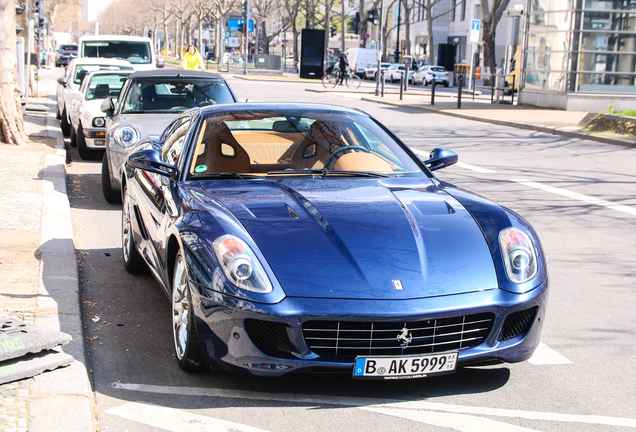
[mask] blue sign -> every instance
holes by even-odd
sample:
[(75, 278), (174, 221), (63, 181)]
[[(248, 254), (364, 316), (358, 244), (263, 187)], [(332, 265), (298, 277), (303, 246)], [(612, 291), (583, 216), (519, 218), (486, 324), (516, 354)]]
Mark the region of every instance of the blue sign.
[(471, 30), (475, 31), (479, 31), (480, 29), (480, 20), (474, 19), (473, 18), (471, 25)]
[[(228, 31), (239, 31), (239, 24), (244, 24), (246, 20), (242, 19), (234, 19), (230, 18), (229, 20), (228, 18)], [(253, 33), (254, 29), (254, 21), (250, 19), (249, 22), (249, 26), (248, 31)]]

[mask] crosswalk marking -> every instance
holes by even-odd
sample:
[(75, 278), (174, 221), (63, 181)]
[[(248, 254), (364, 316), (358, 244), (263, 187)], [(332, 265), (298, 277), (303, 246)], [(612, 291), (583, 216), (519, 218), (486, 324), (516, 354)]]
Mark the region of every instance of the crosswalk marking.
[(267, 432), (265, 430), (223, 420), (191, 413), (187, 411), (161, 406), (132, 402), (106, 410), (106, 413), (172, 432)]
[(568, 364), (572, 364), (572, 362), (562, 355), (556, 351), (552, 349), (543, 343), (540, 343), (530, 359), (528, 359), (528, 363), (535, 365), (547, 365)]
[(110, 387), (116, 389), (161, 394), (207, 397), (235, 398), (284, 402), (291, 402), (297, 404), (348, 406), (362, 408), (368, 407), (375, 408), (407, 409), (418, 411), (434, 411), (449, 413), (509, 418), (516, 418), (532, 420), (616, 426), (636, 428), (636, 419), (595, 415), (582, 415), (508, 409), (458, 405), (424, 401), (411, 401), (334, 396), (330, 395), (282, 394), (208, 388), (164, 386), (128, 383), (112, 383)]

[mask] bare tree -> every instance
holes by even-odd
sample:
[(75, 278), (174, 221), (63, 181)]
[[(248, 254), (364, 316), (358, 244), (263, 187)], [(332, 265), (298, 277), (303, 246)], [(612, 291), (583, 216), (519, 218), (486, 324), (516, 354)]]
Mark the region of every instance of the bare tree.
[(16, 48), (15, 9), (15, 2), (11, 0), (0, 0), (0, 142), (21, 146), (27, 145), (20, 103), (20, 93), (17, 69)]
[(237, 0), (214, 0), (215, 10), (214, 14), (215, 20), (215, 27), (217, 30), (215, 36), (215, 54), (220, 64), (222, 62), (221, 41), (221, 34), (224, 27), (224, 16), (234, 9), (237, 4)]
[(492, 4), (489, 4), (489, 0), (481, 0), (481, 6), (482, 18), (481, 22), (482, 30), (483, 49), (484, 59), (484, 66), (488, 68), (493, 74), (496, 70), (495, 45), (495, 36), (496, 28), (503, 14), (509, 3), (509, 0), (491, 0)]
[(267, 33), (267, 26), (271, 21), (276, 12), (280, 11), (281, 5), (279, 0), (255, 0), (251, 3), (253, 15), (258, 18), (263, 44), (263, 54), (269, 54), (269, 44), (273, 38), (280, 34), (289, 25), (288, 21), (281, 22), (281, 26), (270, 34)]
[(291, 25), (293, 37), (293, 51), (294, 65), (298, 60), (298, 36), (299, 34), (297, 24), (297, 18), (298, 18), (300, 2), (292, 0), (284, 0), (284, 8), (288, 18)]
[(203, 55), (203, 21), (209, 17), (213, 13), (215, 9), (215, 5), (212, 1), (208, 0), (191, 0), (191, 6), (193, 14), (197, 21), (198, 31), (199, 32), (198, 45), (199, 52)]

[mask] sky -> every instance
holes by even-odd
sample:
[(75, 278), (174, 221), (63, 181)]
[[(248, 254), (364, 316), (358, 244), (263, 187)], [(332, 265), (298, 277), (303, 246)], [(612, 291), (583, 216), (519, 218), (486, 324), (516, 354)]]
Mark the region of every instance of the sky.
[(115, 0), (87, 0), (88, 6), (88, 21), (94, 21), (98, 18), (98, 14), (100, 13), (111, 4)]

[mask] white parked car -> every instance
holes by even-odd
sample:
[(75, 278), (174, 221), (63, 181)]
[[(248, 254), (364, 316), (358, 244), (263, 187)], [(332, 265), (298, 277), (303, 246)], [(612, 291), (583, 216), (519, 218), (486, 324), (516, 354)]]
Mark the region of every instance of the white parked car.
[(70, 136), (71, 127), (70, 120), (71, 103), (72, 99), (71, 93), (79, 91), (83, 79), (87, 73), (99, 70), (133, 70), (131, 64), (126, 61), (113, 59), (91, 58), (79, 58), (71, 61), (67, 67), (65, 75), (57, 79), (58, 84), (56, 92), (57, 99), (56, 114), (61, 123), (61, 128), (64, 136)]
[[(375, 75), (377, 71), (377, 63), (371, 65), (364, 69), (363, 74), (363, 78), (372, 80), (375, 79)], [(382, 71), (386, 71), (386, 70), (390, 65), (390, 63), (381, 63), (380, 66)]]
[(151, 70), (164, 67), (164, 58), (157, 58), (151, 39), (147, 37), (112, 35), (98, 35), (94, 36), (84, 36), (79, 39), (78, 58), (98, 58), (119, 59), (128, 61), (136, 71), (142, 71)]
[(105, 122), (105, 116), (100, 107), (103, 100), (110, 96), (117, 98), (122, 87), (128, 75), (133, 71), (127, 70), (125, 71), (98, 71), (87, 74), (82, 83), (78, 92), (71, 92), (72, 102), (71, 100), (70, 119), (71, 129), (70, 133), (71, 145), (77, 146), (79, 155), (82, 159), (93, 159), (101, 155), (105, 149), (105, 137), (106, 133)]
[(385, 81), (395, 82), (400, 80), (405, 70), (405, 66), (402, 64), (392, 64), (385, 70)]
[(443, 84), (445, 88), (449, 86), (449, 74), (443, 66), (434, 66), (426, 65), (428, 66), (423, 66), (413, 75), (412, 80), (413, 84), (423, 83), (421, 84), (426, 85), (432, 82), (433, 78), (435, 78), (436, 84)]

